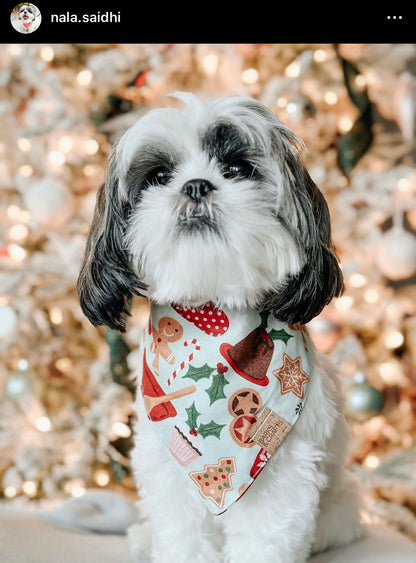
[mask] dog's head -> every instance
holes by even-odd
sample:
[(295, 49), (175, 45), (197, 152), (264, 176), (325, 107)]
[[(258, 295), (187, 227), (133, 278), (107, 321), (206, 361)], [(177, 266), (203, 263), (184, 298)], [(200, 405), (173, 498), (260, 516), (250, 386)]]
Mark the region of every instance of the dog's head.
[(33, 9), (32, 6), (28, 5), (24, 5), (20, 8), (18, 17), (22, 22), (27, 23), (32, 22), (35, 18), (35, 14)]
[(99, 190), (93, 222), (78, 283), (80, 301), (84, 311), (94, 325), (103, 324), (124, 331), (126, 304), (133, 294), (144, 294), (159, 304), (179, 304), (193, 306), (212, 301), (219, 306), (268, 308), (279, 319), (290, 323), (307, 322), (317, 315), (328, 302), (342, 291), (342, 275), (331, 245), (329, 213), (326, 202), (303, 165), (300, 153), (303, 143), (270, 112), (254, 99), (235, 97), (223, 98), (205, 105), (189, 94), (177, 94), (186, 104), (184, 111), (168, 108), (150, 111), (123, 135), (116, 144), (109, 159), (106, 182)]

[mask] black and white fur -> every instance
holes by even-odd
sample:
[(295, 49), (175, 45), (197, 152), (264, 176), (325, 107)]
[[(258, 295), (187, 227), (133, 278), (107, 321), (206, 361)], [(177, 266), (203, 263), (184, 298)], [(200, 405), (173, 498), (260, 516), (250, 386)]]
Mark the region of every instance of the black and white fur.
[[(200, 305), (212, 300), (218, 307), (243, 308), (269, 308), (280, 321), (308, 323), (343, 289), (342, 275), (331, 244), (329, 215), (326, 201), (306, 170), (301, 159), (302, 142), (267, 109), (254, 99), (235, 97), (222, 98), (205, 105), (190, 94), (175, 94), (186, 103), (183, 111), (167, 108), (150, 111), (118, 140), (110, 157), (106, 182), (99, 191), (95, 213), (78, 285), (81, 307), (94, 325), (104, 324), (124, 332), (129, 301), (134, 294), (142, 294), (158, 304)], [(292, 563), (305, 561), (310, 552), (349, 542), (361, 534), (355, 489), (344, 467), (347, 431), (342, 412), (342, 393), (333, 365), (315, 351), (315, 372), (307, 403), (297, 425), (247, 493), (221, 517), (212, 516), (153, 437), (140, 397), (137, 401), (138, 421), (133, 466), (148, 515), (153, 562), (233, 562)], [(144, 536), (132, 536), (137, 553), (145, 549)]]

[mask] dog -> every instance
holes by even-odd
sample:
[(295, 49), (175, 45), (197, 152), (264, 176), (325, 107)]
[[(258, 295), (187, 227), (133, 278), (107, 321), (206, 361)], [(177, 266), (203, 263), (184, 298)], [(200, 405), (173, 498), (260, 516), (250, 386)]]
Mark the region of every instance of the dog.
[(35, 12), (35, 7), (31, 4), (24, 4), (20, 7), (17, 19), (14, 23), (15, 29), (22, 33), (30, 33), (34, 31), (39, 27), (41, 20), (40, 14), (37, 15)]
[(138, 562), (146, 551), (154, 562), (227, 562), (298, 563), (306, 560), (310, 554), (353, 541), (364, 533), (359, 514), (359, 491), (351, 474), (344, 468), (348, 440), (341, 386), (333, 364), (314, 349), (304, 326), (343, 290), (343, 278), (332, 243), (328, 205), (303, 164), (303, 142), (256, 99), (231, 96), (203, 103), (190, 93), (175, 93), (184, 105), (183, 111), (169, 107), (149, 111), (116, 142), (109, 159), (106, 180), (100, 189), (78, 282), (80, 306), (93, 325), (104, 325), (125, 332), (130, 300), (137, 294), (149, 298), (152, 313), (141, 344), (141, 389), (136, 400), (138, 417), (132, 463), (147, 519), (130, 534)]

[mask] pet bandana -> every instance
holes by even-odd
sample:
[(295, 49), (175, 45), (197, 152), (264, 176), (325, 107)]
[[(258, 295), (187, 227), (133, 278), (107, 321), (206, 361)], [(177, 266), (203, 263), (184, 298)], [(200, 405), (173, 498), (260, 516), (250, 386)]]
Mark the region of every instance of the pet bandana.
[(196, 308), (152, 306), (150, 316), (144, 337), (141, 389), (146, 411), (156, 433), (164, 446), (214, 514), (221, 514), (243, 495), (292, 429), (300, 414), (305, 403), (312, 373), (311, 345), (303, 325), (288, 325), (275, 319), (272, 313), (265, 311), (247, 310), (240, 312), (227, 309), (220, 310), (209, 304)]

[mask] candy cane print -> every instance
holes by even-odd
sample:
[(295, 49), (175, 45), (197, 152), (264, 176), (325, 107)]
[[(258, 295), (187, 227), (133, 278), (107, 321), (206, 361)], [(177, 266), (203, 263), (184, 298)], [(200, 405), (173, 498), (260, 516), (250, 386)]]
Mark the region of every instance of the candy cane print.
[[(183, 371), (188, 364), (194, 359), (195, 353), (196, 352), (200, 350), (200, 346), (196, 338), (194, 338), (189, 344), (186, 340), (184, 343), (185, 348), (192, 345), (193, 349), (185, 360), (181, 362), (179, 368), (175, 370), (172, 374), (172, 379), (176, 378), (179, 372)], [(167, 382), (170, 387), (171, 384), (171, 379), (169, 378)]]

